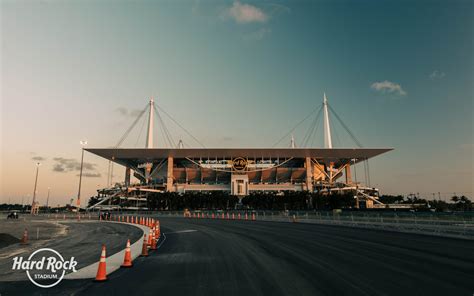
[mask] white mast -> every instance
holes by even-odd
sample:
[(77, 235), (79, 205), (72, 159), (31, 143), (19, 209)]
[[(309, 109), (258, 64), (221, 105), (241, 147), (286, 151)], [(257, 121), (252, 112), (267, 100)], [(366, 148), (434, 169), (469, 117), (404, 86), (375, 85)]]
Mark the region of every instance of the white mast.
[(325, 148), (332, 148), (332, 142), (330, 126), (328, 108), (328, 106), (326, 94), (324, 93), (323, 105), (324, 119), (324, 142)]
[(291, 148), (295, 148), (296, 147), (295, 144), (295, 140), (293, 134), (291, 136)]
[(149, 112), (149, 118), (147, 135), (146, 142), (146, 148), (153, 148), (153, 118), (154, 102), (153, 98), (150, 99)]

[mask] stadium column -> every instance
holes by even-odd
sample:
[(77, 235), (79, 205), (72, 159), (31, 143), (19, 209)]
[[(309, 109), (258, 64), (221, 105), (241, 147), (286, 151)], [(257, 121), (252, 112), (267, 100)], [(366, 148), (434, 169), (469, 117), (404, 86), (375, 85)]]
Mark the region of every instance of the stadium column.
[(350, 161), (347, 165), (346, 163), (345, 170), (346, 184), (352, 184), (351, 171)]
[(167, 176), (166, 191), (170, 192), (173, 188), (172, 189), (173, 183), (173, 157), (169, 156), (168, 155), (167, 168)]
[(131, 169), (128, 167), (126, 167), (125, 172), (125, 185), (128, 186), (130, 185), (130, 183)]
[(310, 157), (306, 157), (305, 161), (306, 173), (306, 190), (311, 191), (313, 191), (312, 176), (311, 162), (311, 158)]

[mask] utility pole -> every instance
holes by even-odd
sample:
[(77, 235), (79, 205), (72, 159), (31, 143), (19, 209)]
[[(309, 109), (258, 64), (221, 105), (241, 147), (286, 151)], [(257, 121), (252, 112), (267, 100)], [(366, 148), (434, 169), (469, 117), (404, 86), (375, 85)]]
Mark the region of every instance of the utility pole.
[(36, 173), (34, 189), (32, 203), (30, 211), (30, 214), (34, 214), (35, 212), (34, 208), (35, 208), (36, 197), (37, 185), (39, 170), (40, 162), (36, 163)]

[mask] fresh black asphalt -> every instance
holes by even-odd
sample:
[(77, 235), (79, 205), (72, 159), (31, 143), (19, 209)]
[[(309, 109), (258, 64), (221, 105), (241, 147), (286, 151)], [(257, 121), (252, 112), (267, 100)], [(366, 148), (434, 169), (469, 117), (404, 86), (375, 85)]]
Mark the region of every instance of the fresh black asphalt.
[(132, 269), (121, 269), (111, 274), (107, 282), (95, 283), (91, 280), (65, 280), (52, 289), (38, 289), (28, 282), (0, 284), (0, 295), (212, 295), (474, 295), (474, 241), (429, 236), (332, 226), (296, 223), (206, 220), (175, 218), (161, 218), (162, 234), (161, 247), (146, 258), (137, 258)]

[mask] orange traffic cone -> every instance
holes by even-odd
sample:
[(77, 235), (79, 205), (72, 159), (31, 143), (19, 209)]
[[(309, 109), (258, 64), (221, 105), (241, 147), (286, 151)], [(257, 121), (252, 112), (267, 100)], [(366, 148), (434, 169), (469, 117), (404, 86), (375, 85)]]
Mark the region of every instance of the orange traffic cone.
[(153, 230), (151, 233), (152, 237), (151, 241), (150, 250), (157, 250), (157, 248), (155, 236), (155, 232)]
[(211, 216), (213, 220), (214, 219), (215, 219), (214, 213), (213, 212)]
[(238, 213), (238, 220), (241, 220), (241, 215), (242, 214)]
[(126, 223), (129, 223), (129, 216), (126, 216)]
[(256, 218), (255, 213), (252, 213), (252, 221), (256, 221)]
[(236, 214), (232, 213), (232, 220), (235, 220), (235, 215)]
[(149, 256), (148, 255), (147, 241), (147, 237), (145, 233), (144, 236), (143, 244), (142, 248), (142, 252), (140, 256), (145, 257)]
[(245, 220), (248, 220), (248, 213), (246, 211), (245, 216)]
[(100, 260), (97, 273), (96, 276), (95, 281), (105, 281), (107, 280), (106, 265), (106, 249), (105, 245), (102, 245), (102, 248)]
[(124, 261), (121, 267), (132, 267), (133, 264), (132, 263), (131, 255), (130, 244), (130, 240), (128, 239), (127, 241), (125, 253), (124, 257)]
[(28, 244), (28, 230), (25, 228), (22, 239), (21, 240), (21, 244)]
[(221, 218), (221, 219), (225, 219), (225, 217), (224, 213), (222, 213)]
[(149, 231), (149, 233), (147, 245), (150, 246), (152, 245), (152, 236), (153, 232), (151, 228)]
[(230, 218), (230, 216), (228, 212), (226, 215), (226, 219), (229, 220)]

